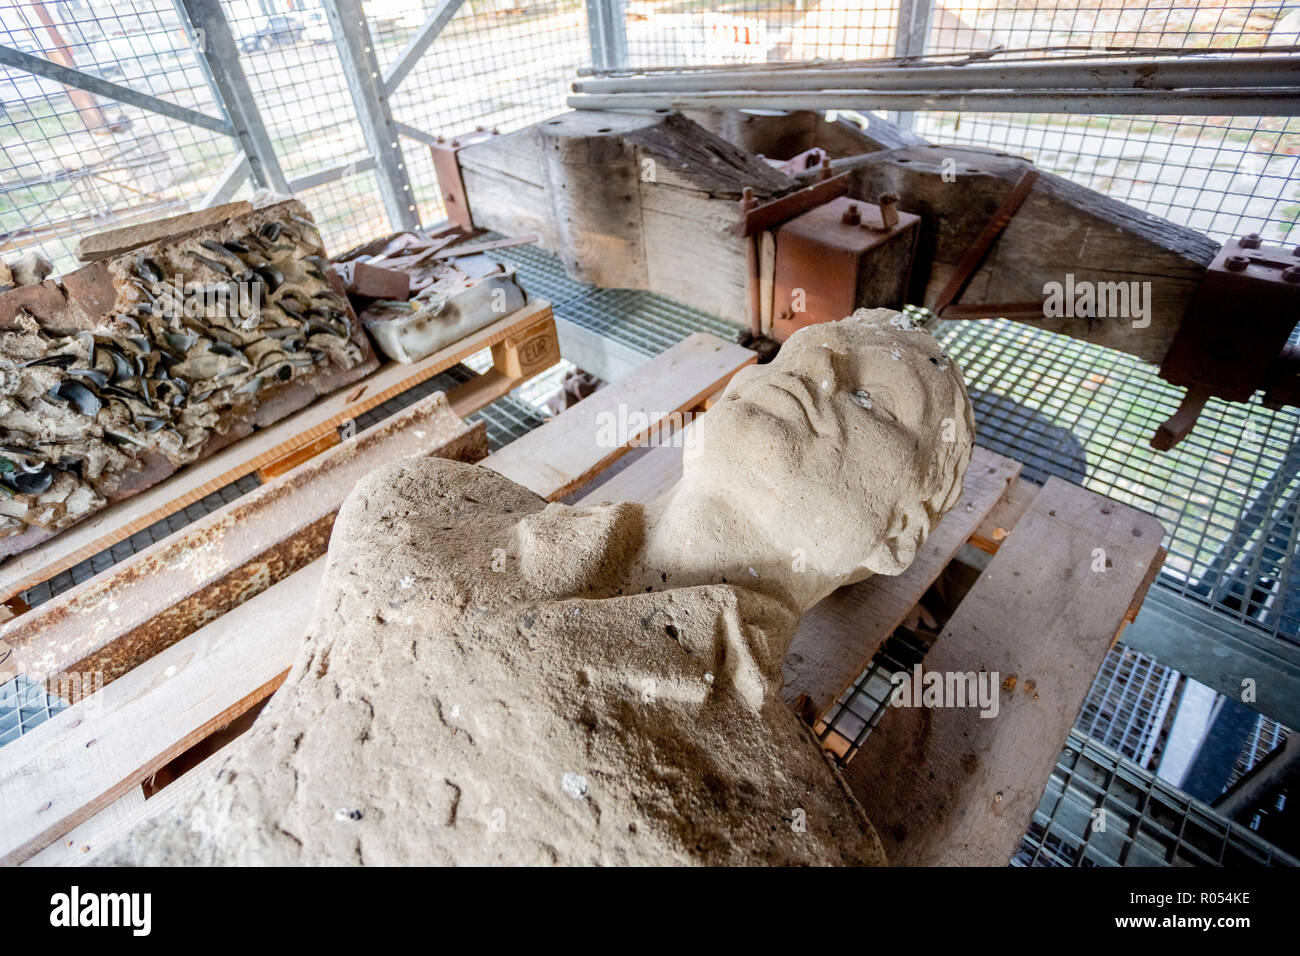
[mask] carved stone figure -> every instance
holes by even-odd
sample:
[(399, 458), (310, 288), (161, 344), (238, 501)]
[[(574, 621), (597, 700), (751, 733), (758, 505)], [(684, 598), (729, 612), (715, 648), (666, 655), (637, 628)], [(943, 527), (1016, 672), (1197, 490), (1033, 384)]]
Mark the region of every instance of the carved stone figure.
[(806, 864), (885, 863), (876, 833), (809, 731), (779, 699), (781, 663), (801, 613), (843, 583), (904, 571), (935, 522), (958, 500), (972, 442), (971, 412), (959, 371), (925, 332), (897, 313), (879, 309), (797, 332), (772, 363), (739, 372), (718, 405), (698, 422), (681, 483), (657, 502), (571, 507), (547, 501), (483, 467), (435, 459), (399, 461), (371, 475), (358, 486), (339, 514), (313, 624), (287, 681), (255, 723), (179, 811), (149, 822), (118, 844), (116, 863)]

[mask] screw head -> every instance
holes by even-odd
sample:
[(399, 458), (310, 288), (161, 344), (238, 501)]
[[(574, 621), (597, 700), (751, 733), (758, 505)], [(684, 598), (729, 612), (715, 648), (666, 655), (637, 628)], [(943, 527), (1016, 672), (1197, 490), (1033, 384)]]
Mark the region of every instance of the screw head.
[(1294, 284), (1300, 283), (1300, 266), (1292, 266), (1285, 268), (1281, 274), (1284, 281)]
[(1224, 262), (1224, 266), (1228, 271), (1237, 272), (1243, 271), (1247, 268), (1249, 261), (1245, 256), (1234, 255), (1226, 258)]
[(1252, 233), (1238, 239), (1238, 244), (1240, 248), (1256, 249), (1260, 247), (1261, 243), (1261, 238), (1257, 233)]

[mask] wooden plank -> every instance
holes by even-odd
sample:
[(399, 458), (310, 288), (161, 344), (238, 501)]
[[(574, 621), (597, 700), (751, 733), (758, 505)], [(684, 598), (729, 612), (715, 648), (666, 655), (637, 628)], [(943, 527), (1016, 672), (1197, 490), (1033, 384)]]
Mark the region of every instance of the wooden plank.
[(581, 506), (607, 501), (613, 502), (624, 501), (650, 502), (674, 487), (681, 478), (684, 449), (679, 446), (666, 445), (650, 449), (627, 466), (582, 496), (576, 503)]
[(945, 673), (996, 672), (998, 711), (995, 718), (981, 718), (978, 707), (890, 708), (847, 770), (847, 779), (879, 833), (891, 862), (897, 865), (1006, 865), (1028, 824), (1092, 680), (1131, 601), (1158, 555), (1163, 529), (1153, 517), (1051, 477), (952, 616), (923, 663), (927, 671)]
[(324, 553), (338, 508), (359, 479), (386, 462), (414, 455), (438, 455), (474, 462), (487, 456), (485, 424), (467, 425), (451, 411), (444, 394), (436, 392), (306, 464), (254, 490), (2, 627), (0, 634), (14, 652), (11, 666), (34, 680), (49, 680), (69, 672), (84, 676), (73, 683), (73, 700), (89, 674), (95, 684), (109, 684), (148, 657)]
[(898, 576), (877, 576), (835, 592), (805, 614), (785, 659), (785, 681), (781, 695), (795, 710), (817, 721), (865, 669), (879, 647), (904, 620), (982, 520), (999, 501), (1019, 475), (1020, 463), (976, 446), (965, 478), (962, 497), (954, 508), (934, 528), (908, 569)]
[(324, 565), (323, 557), (153, 657), (94, 695), (72, 706), (53, 720), (0, 749), (0, 864), (17, 864), (121, 798), (148, 775), (273, 692), (282, 683), (303, 636), (305, 623), (314, 603)]
[(24, 861), (23, 866), (72, 866), (83, 865), (91, 859), (91, 855), (126, 826), (137, 820), (146, 803), (142, 787), (134, 786), (116, 800), (109, 804), (79, 825)]
[(83, 236), (77, 243), (75, 254), (79, 261), (87, 263), (114, 256), (163, 239), (221, 223), (253, 211), (252, 205), (244, 200), (183, 214)]
[(105, 509), (64, 532), (0, 565), (0, 602), (54, 576), (240, 478), (274, 462), (336, 430), (338, 426), (474, 354), (530, 329), (554, 326), (549, 303), (539, 300), (412, 365), (388, 363), (362, 382), (353, 384), (185, 469), (145, 491)]
[[(695, 333), (650, 361), (625, 380), (603, 387), (562, 414), (485, 459), (483, 464), (551, 500), (562, 498), (626, 452), (632, 441), (644, 437), (672, 414), (694, 409), (741, 368), (756, 361), (755, 353), (706, 333)], [(623, 424), (638, 425), (642, 420), (648, 424), (612, 441), (606, 440), (610, 431), (620, 431)]]
[(1007, 493), (984, 518), (971, 536), (970, 543), (976, 548), (989, 554), (996, 553), (1004, 540), (1028, 508), (1041, 487), (1025, 478), (1019, 478), (1008, 488)]

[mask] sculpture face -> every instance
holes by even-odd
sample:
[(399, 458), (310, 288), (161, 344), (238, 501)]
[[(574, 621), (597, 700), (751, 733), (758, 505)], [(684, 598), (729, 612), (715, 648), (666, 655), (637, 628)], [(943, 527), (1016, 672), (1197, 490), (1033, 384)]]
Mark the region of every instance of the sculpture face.
[[(972, 441), (970, 409), (960, 372), (929, 335), (893, 311), (860, 311), (845, 321), (807, 327), (791, 337), (771, 364), (746, 368), (735, 376), (718, 406), (700, 422), (699, 453), (686, 461), (687, 481), (702, 480), (719, 490), (726, 489), (752, 513), (764, 514), (821, 550), (837, 573), (852, 575), (859, 570), (898, 574), (939, 515), (955, 502)], [(868, 556), (878, 542), (886, 542), (888, 555)]]

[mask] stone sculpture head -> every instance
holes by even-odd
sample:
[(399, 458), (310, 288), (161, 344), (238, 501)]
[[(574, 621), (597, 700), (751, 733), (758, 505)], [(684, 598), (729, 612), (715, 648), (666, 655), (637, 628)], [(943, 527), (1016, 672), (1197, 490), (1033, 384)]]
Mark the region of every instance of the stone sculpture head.
[(793, 335), (770, 364), (745, 368), (733, 378), (717, 406), (699, 421), (695, 449), (684, 457), (683, 497), (729, 502), (733, 522), (748, 524), (752, 540), (775, 553), (805, 549), (812, 570), (826, 580), (817, 593), (876, 574), (897, 574), (906, 569), (937, 520), (958, 501), (973, 442), (973, 418), (960, 371), (927, 332), (896, 311), (864, 309), (841, 321), (806, 327)]

